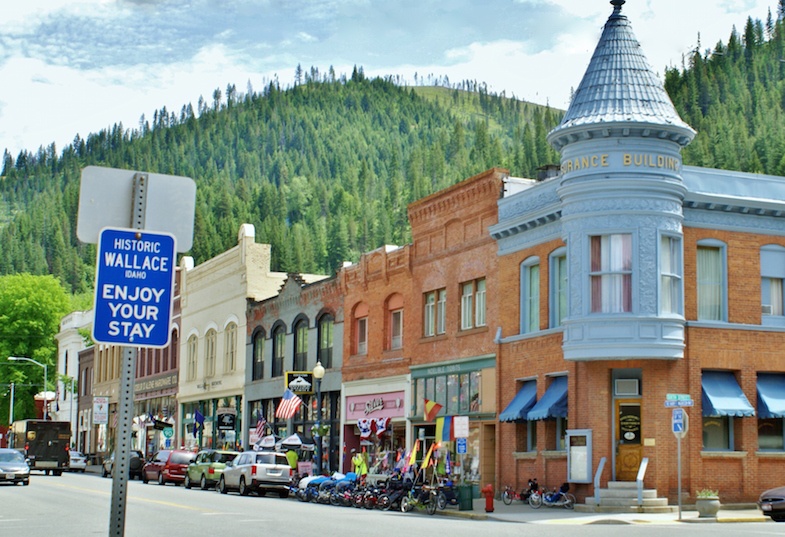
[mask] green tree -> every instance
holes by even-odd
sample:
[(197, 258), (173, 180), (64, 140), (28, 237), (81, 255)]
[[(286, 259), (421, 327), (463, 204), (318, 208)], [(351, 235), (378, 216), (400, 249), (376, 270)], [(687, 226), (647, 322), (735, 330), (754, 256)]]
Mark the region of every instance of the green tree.
[[(70, 300), (66, 291), (59, 281), (52, 276), (37, 276), (25, 273), (0, 277), (0, 365), (0, 383), (4, 388), (12, 382), (19, 388), (15, 390), (14, 419), (34, 418), (34, 395), (42, 390), (43, 369), (27, 361), (9, 362), (6, 357), (13, 356), (26, 357), (46, 365), (51, 372), (47, 388), (54, 384), (57, 355), (57, 346), (55, 338), (62, 317), (69, 312)], [(0, 419), (8, 415), (10, 398), (2, 402), (7, 412), (0, 412)]]

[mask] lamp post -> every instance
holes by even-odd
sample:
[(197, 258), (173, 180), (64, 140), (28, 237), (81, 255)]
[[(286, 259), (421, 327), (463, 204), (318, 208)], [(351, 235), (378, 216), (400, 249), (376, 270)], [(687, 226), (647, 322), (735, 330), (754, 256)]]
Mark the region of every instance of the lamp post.
[(44, 398), (44, 404), (43, 408), (44, 420), (48, 420), (48, 405), (47, 382), (48, 378), (47, 365), (30, 358), (24, 357), (11, 356), (7, 358), (10, 361), (25, 361), (30, 362), (44, 369), (44, 388), (43, 392)]
[(313, 370), (313, 375), (316, 381), (317, 399), (316, 431), (319, 436), (316, 442), (316, 450), (317, 464), (316, 469), (317, 475), (322, 475), (322, 449), (321, 426), (322, 405), (321, 396), (321, 382), (325, 374), (325, 369), (318, 360)]

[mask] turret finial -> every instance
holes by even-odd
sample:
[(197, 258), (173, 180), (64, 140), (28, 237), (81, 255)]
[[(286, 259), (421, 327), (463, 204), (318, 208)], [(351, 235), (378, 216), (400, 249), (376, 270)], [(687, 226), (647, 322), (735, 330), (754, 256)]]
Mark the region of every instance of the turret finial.
[(626, 3), (626, 0), (611, 0), (610, 2), (614, 7), (614, 12), (617, 13), (621, 11), (621, 7)]

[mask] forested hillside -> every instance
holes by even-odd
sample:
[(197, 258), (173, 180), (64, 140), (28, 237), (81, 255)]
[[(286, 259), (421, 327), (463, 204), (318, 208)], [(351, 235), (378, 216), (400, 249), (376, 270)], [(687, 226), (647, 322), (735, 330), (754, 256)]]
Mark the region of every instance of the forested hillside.
[(274, 270), (331, 274), (344, 260), (356, 260), (360, 254), (385, 244), (402, 244), (409, 241), (406, 204), (493, 166), (507, 166), (517, 175), (533, 176), (538, 166), (559, 161), (556, 153), (545, 144), (545, 134), (557, 124), (562, 112), (490, 94), (479, 83), (462, 83), (465, 89), (400, 87), (391, 80), (367, 79), (359, 69), (348, 80), (311, 71), (301, 83), (285, 90), (272, 83), (262, 91), (239, 94), (234, 87), (215, 91), (210, 102), (200, 99), (196, 109), (187, 104), (177, 114), (161, 108), (150, 122), (143, 120), (135, 130), (120, 125), (75, 141), (58, 154), (54, 145), (34, 153), (22, 152), (18, 157), (4, 156), (0, 214), (0, 273), (51, 273), (59, 276), (72, 292), (83, 292), (93, 284), (94, 247), (80, 244), (75, 235), (81, 168), (95, 165), (193, 177), (198, 188), (192, 255), (198, 264), (234, 245), (239, 224), (248, 221), (256, 226), (258, 241), (272, 244)]
[[(487, 92), (482, 83), (466, 82), (450, 87), (401, 87), (394, 78), (368, 79), (359, 68), (348, 78), (312, 70), (303, 73), (298, 66), (298, 83), (286, 89), (273, 82), (259, 92), (250, 87), (242, 94), (233, 85), (176, 112), (163, 108), (131, 129), (121, 125), (76, 140), (61, 151), (52, 145), (17, 155), (4, 154), (0, 182), (0, 273), (55, 274), (73, 294), (90, 290), (94, 276), (94, 246), (81, 244), (75, 235), (81, 168), (95, 165), (193, 177), (198, 186), (193, 255), (198, 264), (234, 245), (239, 224), (254, 223), (258, 241), (272, 244), (274, 270), (330, 274), (345, 261), (384, 244), (403, 244), (410, 240), (406, 209), (410, 202), (494, 166), (507, 167), (514, 176), (535, 177), (537, 167), (558, 162), (559, 156), (545, 142), (546, 133), (557, 124), (563, 112)], [(731, 29), (727, 44), (721, 42), (702, 51), (700, 42), (683, 67), (665, 71), (665, 86), (682, 118), (699, 132), (683, 153), (685, 164), (785, 175), (785, 28), (781, 13), (764, 21), (748, 19), (742, 35)]]

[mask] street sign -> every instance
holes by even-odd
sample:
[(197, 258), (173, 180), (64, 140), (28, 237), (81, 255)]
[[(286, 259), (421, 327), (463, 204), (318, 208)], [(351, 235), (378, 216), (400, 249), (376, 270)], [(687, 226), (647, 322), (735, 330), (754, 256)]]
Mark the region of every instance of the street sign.
[(169, 343), (175, 268), (175, 237), (170, 234), (127, 229), (104, 228), (99, 236), (94, 309), (93, 338), (96, 342), (137, 347), (166, 347)]
[(666, 400), (671, 401), (687, 401), (691, 400), (691, 395), (689, 394), (666, 394)]
[(665, 400), (665, 407), (671, 408), (674, 407), (690, 407), (694, 406), (694, 402), (691, 400)]
[(683, 409), (679, 408), (674, 408), (672, 411), (672, 432), (676, 434), (684, 431), (684, 413)]
[(456, 438), (456, 450), (458, 454), (466, 454), (467, 452), (467, 438)]

